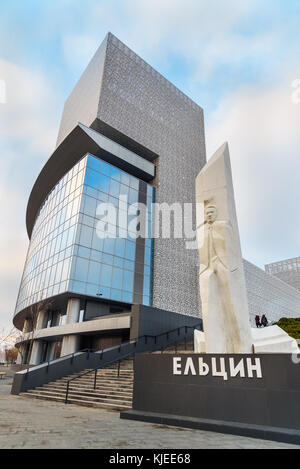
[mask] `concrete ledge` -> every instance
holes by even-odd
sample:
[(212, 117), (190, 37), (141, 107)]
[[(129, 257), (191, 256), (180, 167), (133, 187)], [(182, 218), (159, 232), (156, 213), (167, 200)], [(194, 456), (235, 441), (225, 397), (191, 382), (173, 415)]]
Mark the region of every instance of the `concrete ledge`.
[(101, 317), (97, 319), (81, 322), (41, 329), (36, 330), (32, 337), (32, 333), (27, 333), (23, 335), (22, 340), (18, 345), (26, 340), (35, 339), (43, 339), (57, 337), (62, 337), (67, 335), (71, 335), (92, 332), (98, 332), (125, 329), (130, 329), (131, 319), (131, 315), (127, 313), (121, 314)]
[(176, 426), (180, 427), (214, 432), (248, 437), (294, 444), (300, 445), (300, 431), (298, 430), (274, 427), (238, 423), (236, 422), (229, 422), (188, 417), (184, 416), (177, 416), (169, 414), (163, 414), (133, 410), (128, 411), (124, 411), (120, 413), (120, 418), (123, 419), (142, 421), (164, 425)]

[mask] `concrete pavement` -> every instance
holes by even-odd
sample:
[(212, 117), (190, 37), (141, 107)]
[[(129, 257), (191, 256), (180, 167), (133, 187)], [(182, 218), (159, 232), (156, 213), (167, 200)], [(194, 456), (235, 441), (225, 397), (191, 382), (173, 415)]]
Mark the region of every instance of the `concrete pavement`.
[(148, 448), (161, 449), (207, 449), (230, 448), (234, 449), (251, 448), (271, 449), (280, 448), (292, 448), (299, 449), (299, 446), (221, 434), (170, 427), (140, 422), (121, 420), (118, 413), (101, 410), (32, 399), (10, 395), (11, 377), (0, 381), (0, 448), (16, 449), (21, 448), (65, 448), (80, 449), (89, 448), (112, 449), (144, 449)]

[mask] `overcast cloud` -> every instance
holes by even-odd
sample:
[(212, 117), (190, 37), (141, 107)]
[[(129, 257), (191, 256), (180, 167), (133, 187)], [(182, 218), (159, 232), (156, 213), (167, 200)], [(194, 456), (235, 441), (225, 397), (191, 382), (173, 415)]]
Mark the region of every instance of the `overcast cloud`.
[(300, 169), (299, 142), (300, 105), (292, 102), (292, 82), (300, 77), (299, 50), (300, 42), (299, 33), (300, 3), (295, 0), (242, 0), (150, 0), (31, 0), (22, 2), (12, 0), (1, 5), (0, 30), (0, 80), (5, 80), (7, 89), (6, 104), (0, 104), (0, 212), (1, 220), (0, 243), (0, 324), (9, 326), (14, 308), (28, 243), (25, 227), (25, 212), (30, 190), (40, 170), (54, 148), (63, 103), (90, 59), (108, 31), (113, 33), (204, 108), (206, 124), (208, 158), (224, 141), (229, 141), (243, 253), (245, 257), (263, 268), (264, 263), (284, 258), (300, 255), (299, 178)]

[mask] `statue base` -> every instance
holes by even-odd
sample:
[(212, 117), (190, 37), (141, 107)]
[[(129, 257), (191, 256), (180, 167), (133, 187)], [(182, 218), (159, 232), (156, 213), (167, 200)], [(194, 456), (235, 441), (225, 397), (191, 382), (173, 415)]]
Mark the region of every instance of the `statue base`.
[(169, 354), (140, 354), (136, 356), (133, 402), (133, 410), (120, 413), (122, 418), (171, 425), (291, 443), (300, 445), (300, 364), (293, 362), (291, 355), (285, 354), (222, 355), (200, 354)]
[[(263, 328), (251, 328), (252, 346), (254, 353), (282, 353), (295, 354), (300, 353), (297, 341), (287, 334), (286, 332), (276, 325)], [(206, 353), (205, 332), (194, 330), (194, 349), (195, 353)]]

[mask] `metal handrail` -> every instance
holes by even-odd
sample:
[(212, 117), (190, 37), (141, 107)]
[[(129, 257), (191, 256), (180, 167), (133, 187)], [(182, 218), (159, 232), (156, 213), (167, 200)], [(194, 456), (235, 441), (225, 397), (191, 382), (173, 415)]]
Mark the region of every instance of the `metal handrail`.
[[(68, 398), (70, 382), (71, 382), (84, 376), (91, 373), (95, 372), (94, 385), (94, 389), (96, 389), (96, 384), (97, 372), (98, 370), (103, 368), (103, 369), (117, 362), (119, 362), (119, 364), (121, 360), (124, 360), (135, 354), (135, 352), (131, 352), (121, 358), (112, 360), (104, 365), (102, 367), (101, 365), (98, 367), (83, 373), (72, 378), (67, 381), (66, 391), (65, 402), (66, 403), (68, 402)], [(120, 368), (119, 370), (118, 368), (118, 378), (119, 376)]]
[[(122, 343), (115, 346), (109, 348), (109, 350), (117, 349), (132, 343), (137, 343), (137, 342), (142, 340), (143, 339), (152, 338), (156, 339), (155, 344), (158, 338), (166, 335), (168, 338), (168, 335), (173, 333), (173, 332), (177, 331), (177, 332), (184, 328), (185, 329), (185, 333), (187, 333), (187, 329), (197, 329), (198, 327), (202, 327), (202, 322), (192, 326), (180, 326), (179, 328), (175, 328), (166, 332), (161, 333), (156, 335), (151, 335), (147, 334), (134, 338)], [(93, 353), (98, 353), (102, 352), (108, 349), (101, 349), (103, 350), (98, 350)], [(177, 334), (180, 335), (180, 332)], [(167, 347), (170, 345), (166, 346)], [(77, 353), (79, 352), (74, 352)]]
[(25, 378), (27, 377), (28, 372), (32, 371), (32, 369), (36, 366), (44, 365), (47, 364), (47, 369), (46, 367), (47, 372), (48, 372), (50, 364), (56, 361), (62, 359), (60, 358), (66, 359), (69, 357), (71, 357), (71, 362), (72, 364), (73, 359), (76, 354), (85, 353), (92, 353), (95, 351), (92, 349), (87, 349), (87, 348), (69, 354), (62, 357), (56, 358), (58, 359), (50, 360), (46, 361), (38, 365), (34, 365), (34, 366), (30, 368), (30, 367), (27, 368)]
[[(135, 347), (133, 351), (127, 354), (122, 356), (122, 358), (119, 357), (112, 360), (104, 365), (101, 365), (93, 369), (89, 370), (74, 377), (69, 379), (67, 382), (65, 401), (65, 404), (67, 404), (69, 391), (70, 382), (80, 378), (88, 374), (95, 372), (94, 385), (94, 389), (96, 389), (97, 371), (102, 368), (106, 368), (106, 367), (125, 359), (136, 354), (136, 349), (137, 343), (143, 341), (140, 339), (145, 339), (145, 345), (147, 342), (147, 338), (153, 338), (155, 339), (154, 343), (157, 344), (157, 338), (159, 337), (166, 336), (168, 340), (169, 335), (176, 331), (178, 332), (178, 338), (180, 335), (180, 330), (185, 328), (185, 336), (189, 328), (194, 330), (202, 326), (202, 322), (192, 326), (182, 326), (173, 329), (166, 332), (155, 335), (146, 335), (140, 336), (136, 339), (131, 339), (128, 341), (109, 348), (98, 351), (96, 353), (101, 353), (101, 360), (105, 351), (111, 351), (114, 349), (119, 349), (119, 355), (121, 352), (121, 347), (130, 344), (134, 344)], [(167, 345), (161, 349), (161, 352), (167, 348), (177, 343), (182, 339), (182, 338)]]

